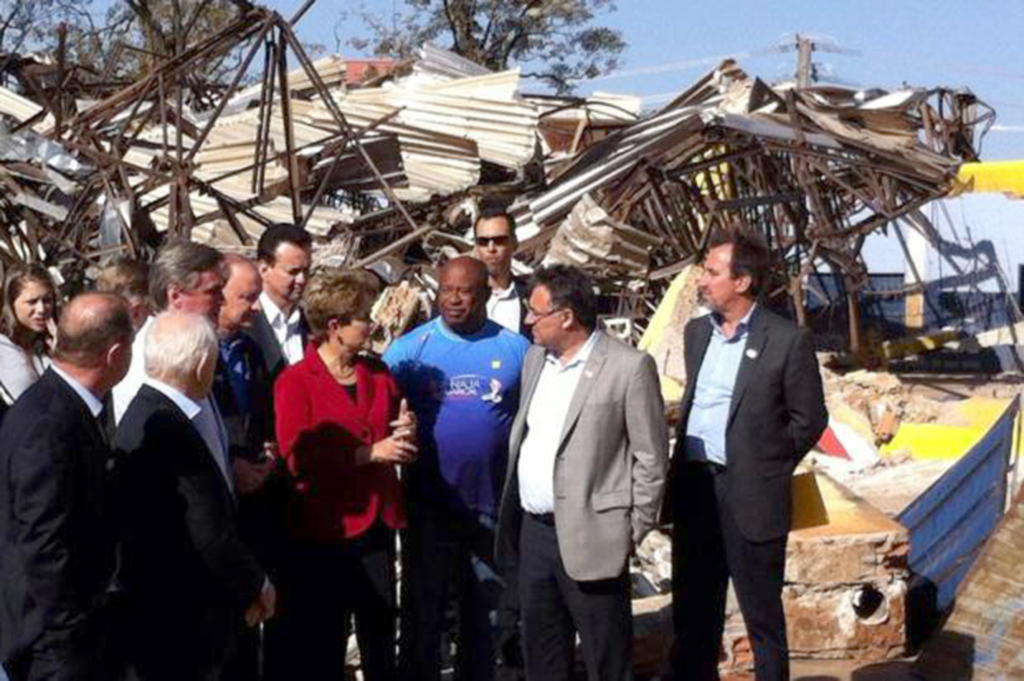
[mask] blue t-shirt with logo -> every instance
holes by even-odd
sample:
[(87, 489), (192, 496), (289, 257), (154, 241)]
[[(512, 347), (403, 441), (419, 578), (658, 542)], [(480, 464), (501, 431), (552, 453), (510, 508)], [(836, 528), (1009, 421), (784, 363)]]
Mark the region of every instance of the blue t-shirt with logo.
[(462, 336), (449, 329), (439, 317), (396, 339), (383, 356), (417, 417), (421, 458), (409, 470), (410, 495), (420, 501), (451, 510), (468, 510), (494, 516), (507, 462), (509, 433), (518, 406), (520, 374), (529, 343), (522, 337), (489, 320), (474, 334)]

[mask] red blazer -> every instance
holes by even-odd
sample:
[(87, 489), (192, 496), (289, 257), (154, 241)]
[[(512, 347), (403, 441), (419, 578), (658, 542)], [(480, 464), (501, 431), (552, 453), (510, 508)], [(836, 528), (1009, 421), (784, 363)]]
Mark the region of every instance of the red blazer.
[(357, 448), (387, 437), (390, 432), (389, 423), (397, 417), (400, 400), (399, 388), (385, 365), (377, 360), (359, 357), (356, 361), (356, 398), (354, 402), (344, 388), (336, 382), (318, 354), (315, 345), (309, 344), (302, 361), (286, 369), (275, 382), (276, 436), (291, 473), (297, 477), (298, 500), (290, 512), (290, 527), (296, 537), (326, 541), (356, 537), (371, 527), (378, 517), (391, 529), (404, 528), (406, 521), (403, 495), (394, 465), (374, 463), (357, 466), (352, 459)]

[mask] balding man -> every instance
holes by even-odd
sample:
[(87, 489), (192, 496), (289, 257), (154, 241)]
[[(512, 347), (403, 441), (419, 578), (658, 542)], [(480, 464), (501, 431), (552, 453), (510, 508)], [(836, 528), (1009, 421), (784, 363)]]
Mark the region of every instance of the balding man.
[(244, 622), (250, 626), (271, 616), (276, 596), (264, 570), (237, 533), (234, 482), (226, 455), (224, 432), (218, 429), (207, 406), (217, 360), (217, 341), (213, 325), (198, 315), (170, 312), (158, 315), (148, 329), (145, 353), (146, 381), (124, 415), (113, 444), (122, 466), (120, 515), (124, 526), (122, 579), (127, 601), (126, 643), (133, 656), (130, 661), (141, 680), (219, 679), (226, 659), (231, 655)]
[(111, 517), (109, 480), (114, 464), (101, 423), (104, 397), (127, 372), (131, 359), (132, 325), (127, 303), (117, 295), (89, 293), (78, 296), (66, 306), (59, 320), (56, 350), (52, 366), (10, 409), (0, 430), (0, 654), (13, 681), (32, 679), (111, 679), (110, 662), (103, 653), (108, 636), (104, 603), (115, 569), (116, 526)]
[(441, 317), (422, 325), (396, 341), (384, 356), (420, 423), (421, 459), (409, 467), (408, 505), (410, 509), (408, 534), (403, 544), (406, 552), (404, 607), (403, 652), (404, 678), (431, 680), (440, 678), (440, 643), (452, 572), (459, 601), (459, 640), (456, 677), (485, 681), (495, 676), (490, 612), (497, 607), (497, 584), (491, 550), (498, 497), (505, 465), (509, 432), (518, 404), (520, 369), (529, 345), (523, 337), (488, 319), (485, 306), (490, 295), (487, 268), (479, 261), (465, 256), (449, 261), (440, 273), (439, 305)]
[[(262, 289), (262, 279), (256, 263), (239, 255), (227, 254), (224, 259), (228, 275), (218, 321), (219, 357), (212, 393), (225, 425), (229, 451), (239, 495), (238, 514), (240, 535), (275, 581), (278, 574), (276, 570), (287, 553), (285, 521), (290, 482), (282, 460), (267, 455), (274, 451), (272, 386), (259, 346), (245, 331), (250, 329), (255, 315), (260, 314), (259, 300)], [(226, 665), (225, 680), (249, 681), (258, 677), (259, 637), (257, 630), (248, 630), (240, 638), (237, 653)], [(275, 625), (266, 628), (264, 646), (268, 658), (275, 653), (280, 640)]]
[(229, 447), (232, 458), (255, 462), (262, 460), (265, 448), (272, 439), (273, 428), (269, 411), (272, 401), (270, 387), (259, 346), (242, 331), (250, 328), (255, 315), (259, 313), (259, 299), (262, 288), (262, 281), (256, 263), (237, 255), (226, 255), (225, 260), (228, 275), (224, 290), (224, 302), (219, 313), (217, 328), (219, 355), (213, 393), (228, 432)]

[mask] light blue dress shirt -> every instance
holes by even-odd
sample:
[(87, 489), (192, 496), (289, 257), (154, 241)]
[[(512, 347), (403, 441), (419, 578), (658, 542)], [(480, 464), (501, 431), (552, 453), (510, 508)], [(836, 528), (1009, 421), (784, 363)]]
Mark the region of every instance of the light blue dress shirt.
[(711, 314), (712, 333), (698, 375), (692, 404), (687, 424), (685, 440), (685, 455), (687, 461), (708, 461), (723, 466), (727, 465), (725, 438), (732, 398), (738, 370), (746, 348), (750, 318), (757, 306), (753, 306), (739, 323), (733, 336), (729, 339), (724, 335), (717, 315)]

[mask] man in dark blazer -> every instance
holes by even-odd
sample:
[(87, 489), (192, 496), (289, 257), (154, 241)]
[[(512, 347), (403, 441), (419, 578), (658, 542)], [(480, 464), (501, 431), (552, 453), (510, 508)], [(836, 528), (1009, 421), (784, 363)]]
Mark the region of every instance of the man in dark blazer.
[(113, 443), (121, 468), (119, 511), (122, 522), (122, 573), (127, 611), (124, 634), (132, 654), (129, 661), (140, 679), (219, 679), (244, 624), (251, 626), (272, 616), (277, 594), (252, 552), (239, 537), (236, 524), (235, 487), (227, 451), (227, 437), (215, 413), (215, 403), (205, 400), (212, 386), (218, 346), (212, 324), (196, 315), (168, 311), (154, 318), (145, 347), (145, 367), (148, 378), (126, 411)]
[(0, 656), (13, 681), (32, 679), (104, 680), (112, 677), (114, 660), (110, 659), (107, 603), (115, 568), (116, 525), (112, 513), (110, 486), (114, 470), (111, 452), (102, 425), (103, 398), (127, 371), (131, 361), (132, 328), (127, 303), (114, 294), (83, 294), (67, 304), (59, 320), (57, 347), (52, 367), (11, 407), (0, 430)]
[(755, 303), (766, 281), (770, 253), (761, 237), (741, 231), (724, 231), (712, 235), (699, 284), (700, 298), (711, 314), (692, 320), (684, 330), (687, 383), (665, 507), (667, 518), (673, 522), (673, 610), (676, 639), (673, 657), (673, 678), (691, 680), (718, 679), (717, 667), (724, 624), (727, 583), (732, 579), (751, 640), (758, 681), (789, 679), (786, 627), (781, 598), (787, 537), (791, 520), (791, 478), (797, 464), (821, 436), (827, 422), (821, 379), (809, 332)]
[(311, 261), (312, 240), (308, 232), (296, 225), (283, 223), (269, 226), (260, 237), (257, 247), (257, 257), (263, 282), (263, 291), (259, 299), (260, 312), (254, 316), (251, 327), (247, 331), (260, 348), (268, 374), (273, 381), (285, 367), (301, 362), (310, 330), (299, 305), (308, 280)]

